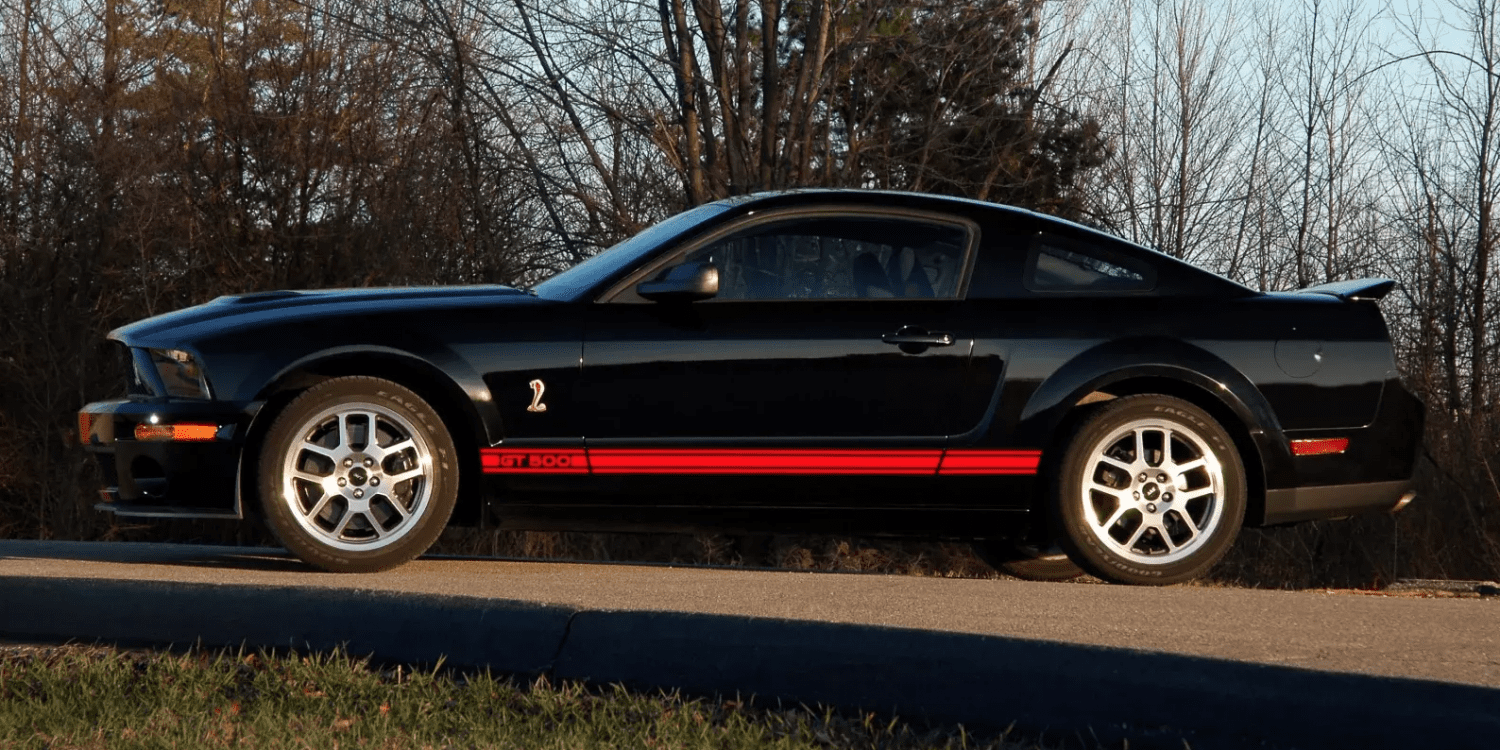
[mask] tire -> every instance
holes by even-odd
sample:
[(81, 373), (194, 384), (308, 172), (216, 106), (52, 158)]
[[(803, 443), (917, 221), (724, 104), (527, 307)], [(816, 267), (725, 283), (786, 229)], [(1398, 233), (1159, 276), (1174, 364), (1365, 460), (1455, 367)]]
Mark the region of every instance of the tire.
[(1000, 572), (1023, 580), (1049, 582), (1072, 580), (1086, 574), (1057, 546), (1045, 550), (1007, 540), (984, 540), (973, 544), (974, 553), (984, 562)]
[(330, 572), (374, 572), (393, 568), (422, 554), (442, 532), (456, 504), (459, 469), (454, 441), (434, 409), (414, 392), (393, 382), (369, 377), (344, 377), (323, 382), (296, 397), (273, 422), (261, 450), (258, 471), (260, 501), (264, 517), (279, 542), (305, 562)]
[(1053, 477), (1053, 521), (1068, 556), (1088, 572), (1111, 582), (1142, 585), (1164, 585), (1190, 580), (1204, 573), (1229, 550), (1242, 524), (1247, 497), (1244, 467), (1230, 435), (1205, 411), (1187, 401), (1163, 395), (1137, 395), (1108, 401), (1079, 423), (1067, 441), (1065, 453)]

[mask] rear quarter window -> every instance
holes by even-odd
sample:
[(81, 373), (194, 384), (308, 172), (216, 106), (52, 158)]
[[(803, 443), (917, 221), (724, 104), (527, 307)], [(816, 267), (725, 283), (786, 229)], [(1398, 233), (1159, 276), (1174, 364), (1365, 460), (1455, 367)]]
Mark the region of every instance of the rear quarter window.
[(1155, 274), (1149, 264), (1103, 247), (1079, 242), (1047, 234), (1040, 234), (1030, 244), (1023, 280), (1025, 288), (1033, 292), (1054, 293), (1108, 293), (1149, 291), (1155, 287)]

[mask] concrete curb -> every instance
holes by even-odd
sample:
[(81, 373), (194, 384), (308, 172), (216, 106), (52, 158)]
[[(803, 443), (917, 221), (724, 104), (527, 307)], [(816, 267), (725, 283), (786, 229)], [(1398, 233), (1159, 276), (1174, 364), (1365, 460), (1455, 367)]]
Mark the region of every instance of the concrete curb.
[(338, 645), (385, 660), (489, 667), (498, 671), (702, 693), (715, 692), (899, 713), (903, 716), (999, 729), (1009, 725), (1056, 740), (1077, 737), (1180, 748), (1185, 738), (1194, 748), (1282, 746), (1332, 748), (1492, 747), (1500, 731), (1500, 691), (1456, 684), (1312, 671), (1184, 656), (946, 632), (671, 612), (595, 611), (508, 601), (350, 590), (58, 578), (0, 577), (0, 636), (16, 639), (75, 640), (126, 643), (329, 649)]

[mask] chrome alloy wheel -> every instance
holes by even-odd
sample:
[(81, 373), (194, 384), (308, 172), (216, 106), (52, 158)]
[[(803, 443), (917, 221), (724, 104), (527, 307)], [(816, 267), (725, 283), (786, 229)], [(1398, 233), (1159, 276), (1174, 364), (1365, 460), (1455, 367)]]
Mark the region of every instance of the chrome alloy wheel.
[(1090, 448), (1079, 498), (1087, 528), (1098, 542), (1115, 554), (1143, 566), (1165, 565), (1191, 556), (1213, 537), (1224, 516), (1225, 471), (1204, 437), (1179, 422), (1170, 420), (1138, 419), (1120, 426)]
[(293, 518), (309, 535), (327, 546), (348, 551), (375, 550), (391, 545), (411, 531), (429, 507), (433, 484), (433, 453), (425, 436), (410, 421), (388, 408), (374, 403), (340, 403), (315, 414), (297, 429), (297, 439), (287, 452), (282, 465), (281, 495)]

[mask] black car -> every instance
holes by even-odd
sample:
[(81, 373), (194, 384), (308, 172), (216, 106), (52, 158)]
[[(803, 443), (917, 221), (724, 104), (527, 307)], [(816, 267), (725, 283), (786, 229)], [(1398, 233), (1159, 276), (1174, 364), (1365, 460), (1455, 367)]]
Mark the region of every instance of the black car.
[(1408, 503), (1424, 410), (1398, 379), (1390, 338), (1376, 303), (1395, 283), (1380, 279), (1333, 283), (1292, 293), (1261, 293), (1121, 239), (1027, 210), (931, 195), (853, 191), (791, 191), (720, 200), (677, 215), (528, 291), (500, 286), (267, 292), (230, 296), (113, 331), (134, 372), (124, 398), (88, 405), (79, 414), (82, 441), (99, 459), (106, 482), (99, 508), (122, 516), (239, 518), (258, 511), (287, 548), (317, 568), (374, 572), (424, 552), (449, 522), (544, 530), (807, 532), (971, 539), (985, 559), (1043, 578), (1089, 572), (1117, 582), (1163, 584), (1198, 576), (1222, 556), (1242, 528), (1397, 509)]

